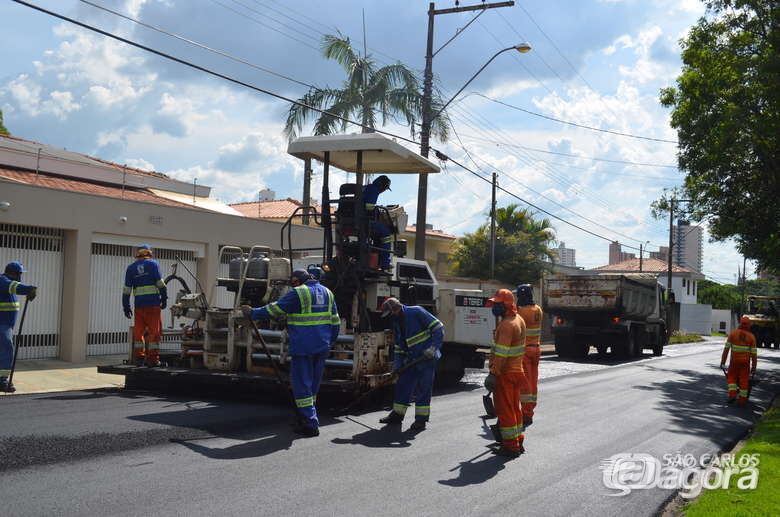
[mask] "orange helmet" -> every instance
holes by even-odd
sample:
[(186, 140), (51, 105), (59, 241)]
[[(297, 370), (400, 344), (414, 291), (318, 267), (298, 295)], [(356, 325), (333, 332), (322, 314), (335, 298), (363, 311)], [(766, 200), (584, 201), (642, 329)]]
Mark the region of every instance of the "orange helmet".
[(749, 330), (752, 324), (750, 318), (749, 318), (745, 316), (741, 316), (739, 324), (739, 328), (745, 330)]
[(507, 289), (499, 289), (496, 293), (494, 297), (488, 299), (486, 305), (488, 307), (492, 307), (496, 304), (503, 304), (506, 310), (505, 314), (508, 316), (516, 313), (515, 298), (513, 293)]

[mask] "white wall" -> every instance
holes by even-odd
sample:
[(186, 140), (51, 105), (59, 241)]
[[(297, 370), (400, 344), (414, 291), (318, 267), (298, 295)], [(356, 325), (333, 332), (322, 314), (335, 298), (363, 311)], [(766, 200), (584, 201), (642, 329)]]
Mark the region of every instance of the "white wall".
[(736, 328), (736, 316), (732, 314), (731, 310), (717, 309), (712, 309), (712, 317), (711, 326), (712, 332), (723, 332), (727, 334)]
[(710, 335), (712, 323), (712, 310), (711, 305), (699, 304), (690, 304), (684, 303), (680, 305), (680, 332), (706, 335)]
[[(696, 304), (699, 285), (697, 280), (689, 278), (677, 276), (673, 274), (672, 277), (672, 289), (675, 295), (675, 301), (684, 304)], [(658, 276), (658, 281), (665, 289), (667, 286), (667, 274), (662, 274)]]

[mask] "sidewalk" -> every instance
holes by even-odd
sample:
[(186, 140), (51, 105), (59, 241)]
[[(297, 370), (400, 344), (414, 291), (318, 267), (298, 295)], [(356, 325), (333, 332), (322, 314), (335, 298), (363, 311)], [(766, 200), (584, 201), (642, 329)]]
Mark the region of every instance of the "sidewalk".
[(18, 360), (13, 378), (13, 382), (17, 390), (13, 395), (0, 392), (0, 396), (82, 390), (102, 388), (123, 387), (125, 378), (121, 375), (101, 374), (97, 372), (97, 365), (121, 364), (127, 354), (91, 357), (84, 363), (77, 364), (54, 359), (46, 360)]

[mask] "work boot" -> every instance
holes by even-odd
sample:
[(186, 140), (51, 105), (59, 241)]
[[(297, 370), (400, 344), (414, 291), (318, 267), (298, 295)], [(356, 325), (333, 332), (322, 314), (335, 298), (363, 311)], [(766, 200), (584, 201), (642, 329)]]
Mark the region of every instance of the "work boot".
[(0, 391), (2, 391), (8, 393), (13, 393), (17, 390), (16, 389), (13, 384), (6, 379), (2, 379), (0, 382)]
[(305, 437), (314, 437), (319, 436), (319, 429), (315, 427), (311, 427), (302, 424), (295, 427), (294, 432), (301, 435)]
[(502, 446), (494, 451), (494, 454), (504, 457), (512, 459), (518, 458), (524, 451), (521, 446), (521, 449), (517, 451), (510, 449), (502, 445)]
[(523, 426), (526, 428), (533, 424), (533, 417), (529, 417), (524, 417), (523, 420)]
[(422, 431), (426, 429), (426, 421), (418, 419), (417, 419), (410, 425), (410, 430), (415, 431)]
[(398, 413), (392, 410), (387, 416), (380, 419), (379, 422), (383, 424), (401, 424), (403, 420), (403, 416)]

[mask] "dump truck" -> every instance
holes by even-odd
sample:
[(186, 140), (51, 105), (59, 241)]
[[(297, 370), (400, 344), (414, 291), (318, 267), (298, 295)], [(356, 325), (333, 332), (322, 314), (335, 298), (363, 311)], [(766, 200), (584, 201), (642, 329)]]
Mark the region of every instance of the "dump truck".
[[(446, 383), (460, 380), (467, 367), (484, 367), (486, 346), (492, 341), (492, 325), (484, 294), (478, 291), (443, 290), (441, 303), (436, 279), (427, 262), (406, 257), (406, 242), (397, 237), (406, 225), (406, 215), (401, 206), (375, 206), (371, 214), (365, 214), (362, 190), (364, 174), (423, 174), (439, 172), (438, 166), (379, 134), (301, 137), (289, 144), (288, 153), (302, 159), (314, 159), (323, 162), (322, 206), (300, 206), (280, 228), (280, 242), (274, 254), (270, 245), (257, 245), (249, 249), (233, 246), (222, 246), (218, 263), (229, 265), (229, 275), (217, 279), (209, 294), (199, 285), (199, 292), (192, 292), (175, 272), (167, 280), (177, 279), (183, 286), (170, 308), (172, 320), (190, 319), (190, 323), (163, 333), (181, 340), (181, 349), (162, 353), (164, 366), (151, 368), (128, 361), (124, 364), (97, 367), (99, 372), (125, 375), (128, 387), (163, 387), (189, 383), (224, 385), (252, 389), (275, 383), (289, 374), (289, 349), (285, 318), (259, 321), (257, 331), (239, 309), (241, 305), (261, 306), (279, 299), (290, 289), (289, 280), (294, 267), (317, 265), (325, 271), (320, 282), (333, 292), (341, 319), (339, 336), (327, 359), (321, 389), (360, 394), (385, 382), (393, 362), (394, 339), (389, 318), (381, 318), (381, 302), (393, 295), (406, 305), (419, 305), (438, 315), (438, 304), (444, 309), (440, 316), (447, 330), (441, 358), (437, 363), (437, 377)], [(392, 229), (392, 268), (380, 268), (378, 257), (382, 249), (370, 234), (372, 217)], [(324, 229), (322, 247), (296, 247), (293, 225), (303, 217)], [(331, 166), (356, 174), (356, 182), (340, 185), (337, 198), (330, 199), (328, 175)], [(451, 331), (478, 322), (485, 324), (461, 338)], [(217, 302), (216, 291), (222, 288), (233, 294), (232, 303)]]
[(754, 334), (757, 346), (770, 348), (774, 344), (775, 348), (780, 348), (780, 316), (776, 305), (780, 304), (780, 297), (751, 295), (747, 297), (748, 302), (747, 313), (743, 315), (751, 320), (751, 325), (750, 331)]
[(542, 297), (544, 311), (552, 316), (552, 330), (557, 354), (561, 357), (586, 358), (592, 345), (602, 357), (609, 352), (620, 358), (639, 357), (644, 349), (651, 349), (654, 355), (661, 355), (668, 340), (664, 299), (664, 290), (653, 274), (600, 274), (596, 275), (557, 275), (544, 278)]

